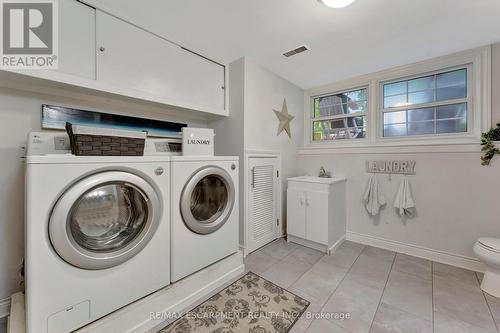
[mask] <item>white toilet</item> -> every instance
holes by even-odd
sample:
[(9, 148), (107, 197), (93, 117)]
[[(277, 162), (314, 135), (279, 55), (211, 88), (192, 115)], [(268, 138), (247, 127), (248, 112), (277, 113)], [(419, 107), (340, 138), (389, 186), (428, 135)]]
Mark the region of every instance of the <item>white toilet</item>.
[(481, 285), (481, 289), (487, 293), (500, 299), (500, 238), (479, 238), (475, 244), (473, 249), (478, 258), (486, 265), (486, 270)]

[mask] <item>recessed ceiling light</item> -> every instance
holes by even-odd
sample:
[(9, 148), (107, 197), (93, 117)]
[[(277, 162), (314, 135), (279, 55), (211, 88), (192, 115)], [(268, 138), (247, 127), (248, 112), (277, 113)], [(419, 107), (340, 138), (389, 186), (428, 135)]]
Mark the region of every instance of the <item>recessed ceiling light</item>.
[(317, 0), (321, 3), (329, 7), (334, 8), (342, 8), (347, 6), (351, 4), (357, 0)]

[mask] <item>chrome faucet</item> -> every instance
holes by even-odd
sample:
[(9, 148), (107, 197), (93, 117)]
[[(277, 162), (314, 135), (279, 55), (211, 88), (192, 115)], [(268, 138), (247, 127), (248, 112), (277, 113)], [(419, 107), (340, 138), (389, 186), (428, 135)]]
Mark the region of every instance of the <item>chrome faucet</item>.
[(327, 172), (323, 166), (320, 167), (319, 176), (321, 178), (331, 178), (330, 172)]

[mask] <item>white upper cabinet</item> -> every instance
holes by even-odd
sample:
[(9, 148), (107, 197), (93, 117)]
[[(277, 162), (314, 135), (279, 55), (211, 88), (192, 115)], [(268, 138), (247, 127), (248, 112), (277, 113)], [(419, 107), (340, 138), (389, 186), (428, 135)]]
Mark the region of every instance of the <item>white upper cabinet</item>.
[(69, 74), (89, 79), (95, 79), (96, 74), (95, 29), (96, 10), (75, 0), (64, 0), (58, 2), (59, 21), (59, 67), (58, 72)]
[(96, 16), (97, 80), (120, 87), (131, 89), (162, 98), (177, 106), (208, 111), (223, 114), (225, 109), (225, 67), (203, 57), (184, 49), (177, 45), (97, 9)]
[(225, 116), (229, 114), (226, 104), (226, 77), (225, 66), (190, 51), (160, 36), (139, 27), (132, 22), (108, 14), (98, 8), (93, 8), (94, 1), (60, 0), (58, 4), (58, 58), (59, 68), (55, 70), (36, 69), (24, 70), (10, 69), (0, 71), (0, 80), (16, 88), (31, 87), (45, 89), (64, 89), (64, 85), (72, 88), (82, 88), (85, 94), (92, 90), (96, 95), (107, 94), (161, 104), (171, 109), (186, 112), (194, 111), (198, 116), (200, 112), (208, 116)]

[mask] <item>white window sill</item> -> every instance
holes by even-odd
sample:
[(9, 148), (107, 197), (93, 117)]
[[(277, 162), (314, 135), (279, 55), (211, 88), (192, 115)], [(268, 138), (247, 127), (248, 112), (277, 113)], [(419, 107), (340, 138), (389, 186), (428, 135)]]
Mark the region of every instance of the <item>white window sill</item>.
[[(335, 142), (317, 143), (312, 143), (309, 145), (298, 149), (298, 155), (305, 155), (330, 154), (388, 154), (421, 153), (479, 153), (481, 150), (480, 140), (476, 138), (462, 138), (464, 139), (442, 140), (416, 141), (406, 140), (408, 141), (384, 141), (376, 143), (361, 142), (359, 143), (354, 142), (348, 143)], [(498, 144), (500, 148), (500, 141)]]

